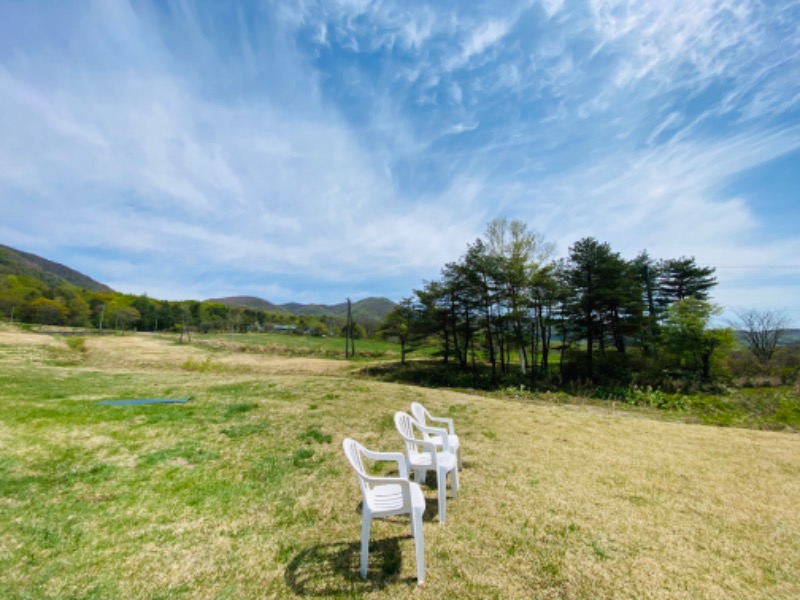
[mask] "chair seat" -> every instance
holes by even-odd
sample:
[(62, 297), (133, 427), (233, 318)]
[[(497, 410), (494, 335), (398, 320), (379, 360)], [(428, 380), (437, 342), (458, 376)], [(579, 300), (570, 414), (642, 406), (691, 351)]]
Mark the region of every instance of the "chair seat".
[[(436, 452), (436, 458), (438, 469), (450, 470), (456, 466), (456, 456), (449, 452)], [(412, 467), (423, 467), (432, 468), (432, 457), (430, 453), (421, 453), (411, 458), (410, 462)]]
[[(375, 485), (370, 492), (370, 497), (369, 504), (372, 511), (375, 516), (385, 516), (396, 514), (407, 513), (403, 500), (402, 489), (399, 484)], [(411, 498), (411, 503), (413, 508), (422, 508), (424, 511), (425, 503), (424, 496), (419, 485), (413, 482), (410, 486)]]

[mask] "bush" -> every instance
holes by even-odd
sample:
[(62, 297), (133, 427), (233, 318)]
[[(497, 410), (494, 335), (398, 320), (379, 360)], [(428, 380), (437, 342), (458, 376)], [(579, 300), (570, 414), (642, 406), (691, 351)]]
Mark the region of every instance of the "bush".
[(65, 340), (68, 347), (72, 350), (78, 352), (86, 352), (87, 348), (85, 345), (85, 338), (77, 336), (68, 336)]
[(598, 388), (593, 395), (594, 398), (619, 401), (632, 406), (644, 406), (657, 409), (682, 411), (691, 408), (692, 402), (690, 397), (685, 394), (670, 394), (649, 386), (641, 387), (635, 386), (625, 387)]
[(191, 358), (187, 358), (181, 365), (183, 370), (197, 372), (209, 372), (212, 368), (211, 358), (209, 357), (202, 361)]
[(791, 385), (798, 381), (798, 376), (800, 373), (800, 368), (796, 367), (785, 367), (779, 370), (779, 375), (782, 385)]

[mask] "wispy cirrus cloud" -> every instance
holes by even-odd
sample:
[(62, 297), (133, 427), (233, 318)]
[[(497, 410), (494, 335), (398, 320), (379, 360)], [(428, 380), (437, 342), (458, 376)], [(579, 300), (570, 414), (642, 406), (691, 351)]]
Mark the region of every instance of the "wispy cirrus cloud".
[(501, 41), (508, 33), (512, 25), (510, 22), (499, 20), (491, 20), (485, 23), (482, 23), (469, 32), (461, 44), (460, 52), (454, 55), (445, 62), (445, 70), (450, 71), (463, 67), (469, 63), (473, 58), (481, 55)]
[(778, 0), (769, 6), (750, 0), (695, 1), (679, 5), (649, 0), (544, 1), (478, 5), (449, 2), (314, 1), (212, 4), (120, 2), (68, 3), (49, 8), (3, 5), (0, 17), (0, 196), (14, 200), (0, 225), (2, 239), (80, 267), (84, 259), (98, 278), (145, 285), (134, 266), (144, 264), (159, 293), (176, 298), (186, 289), (262, 288), (295, 300), (315, 285), (330, 290), (411, 288), (455, 258), (493, 216), (519, 216), (557, 241), (562, 252), (581, 235), (595, 235), (628, 254), (647, 248), (657, 255), (695, 254), (707, 262), (755, 257), (778, 264), (798, 249), (792, 236), (763, 233), (777, 219), (798, 213), (772, 196), (785, 215), (763, 210), (754, 189), (737, 183), (798, 152), (800, 23), (795, 0)]

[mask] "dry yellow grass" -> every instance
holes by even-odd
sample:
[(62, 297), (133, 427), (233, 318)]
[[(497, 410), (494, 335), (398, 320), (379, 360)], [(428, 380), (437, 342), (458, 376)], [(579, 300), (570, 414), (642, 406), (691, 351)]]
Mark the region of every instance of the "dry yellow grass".
[[(94, 544), (99, 558), (109, 544), (135, 548), (136, 555), (111, 574), (101, 568), (92, 578), (120, 577), (131, 596), (175, 595), (189, 597), (271, 597), (351, 595), (380, 598), (734, 598), (800, 598), (800, 439), (797, 435), (668, 423), (595, 407), (557, 406), (394, 385), (346, 377), (347, 363), (213, 352), (152, 336), (88, 338), (86, 356), (68, 372), (77, 370), (146, 374), (156, 371), (183, 391), (195, 389), (198, 411), (219, 401), (240, 382), (258, 382), (258, 392), (241, 391), (230, 401), (254, 403), (248, 423), (270, 420), (269, 432), (234, 444), (213, 424), (203, 431), (204, 442), (219, 453), (220, 476), (240, 483), (255, 459), (278, 447), (292, 453), (308, 423), (334, 435), (331, 443), (315, 447), (318, 464), (287, 476), (280, 489), (259, 501), (245, 500), (226, 511), (198, 510), (172, 501), (161, 489), (136, 489), (137, 501), (127, 506), (126, 518), (138, 523), (135, 529), (117, 530), (103, 518), (106, 503), (98, 486), (80, 484), (79, 495), (97, 506), (98, 518), (86, 526), (86, 544)], [(458, 500), (449, 500), (447, 524), (438, 525), (434, 487), (424, 487), (428, 505), (424, 527), (428, 582), (419, 589), (414, 583), (414, 552), (406, 518), (374, 523), (369, 580), (357, 579), (360, 498), (354, 478), (341, 453), (341, 439), (350, 436), (375, 449), (401, 449), (390, 419), (395, 410), (407, 410), (411, 401), (423, 401), (432, 412), (455, 417), (465, 460)], [(133, 469), (138, 456), (178, 442), (185, 433), (177, 429), (149, 429), (135, 420), (86, 431), (58, 425), (49, 428), (47, 444), (77, 447), (121, 468)], [(2, 363), (37, 364), (59, 347), (57, 339), (0, 330)], [(38, 595), (62, 596), (82, 590), (73, 573), (58, 573)], [(0, 429), (3, 453), (37, 452), (5, 424)], [(22, 593), (31, 574), (19, 572), (0, 575), (0, 581)], [(179, 474), (201, 468), (177, 458), (160, 468)], [(181, 367), (189, 360), (204, 362), (208, 357), (213, 368), (191, 373)], [(124, 428), (139, 427), (135, 447), (120, 443)], [(7, 533), (0, 545), (10, 548), (19, 543)], [(162, 504), (163, 513), (143, 509)], [(0, 512), (0, 524), (14, 515)]]

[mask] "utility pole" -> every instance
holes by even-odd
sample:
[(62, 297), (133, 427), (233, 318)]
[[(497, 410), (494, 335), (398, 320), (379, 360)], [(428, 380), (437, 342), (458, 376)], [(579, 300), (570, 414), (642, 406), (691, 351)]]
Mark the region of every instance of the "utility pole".
[(347, 302), (347, 313), (345, 330), (346, 342), (346, 358), (348, 358), (355, 355), (354, 331), (351, 308), (351, 301), (348, 297)]

